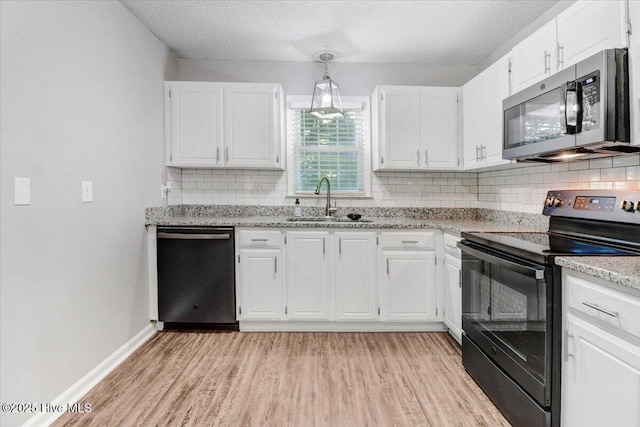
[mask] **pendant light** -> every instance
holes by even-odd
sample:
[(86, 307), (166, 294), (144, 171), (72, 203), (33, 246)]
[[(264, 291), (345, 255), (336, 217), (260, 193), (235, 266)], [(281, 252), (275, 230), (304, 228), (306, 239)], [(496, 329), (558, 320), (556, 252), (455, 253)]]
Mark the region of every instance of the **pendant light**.
[(327, 52), (319, 54), (319, 59), (325, 64), (325, 73), (323, 79), (315, 82), (315, 84), (310, 112), (317, 117), (327, 119), (342, 118), (343, 114), (342, 105), (338, 86), (334, 81), (330, 79), (328, 72), (328, 62), (334, 59), (334, 54)]

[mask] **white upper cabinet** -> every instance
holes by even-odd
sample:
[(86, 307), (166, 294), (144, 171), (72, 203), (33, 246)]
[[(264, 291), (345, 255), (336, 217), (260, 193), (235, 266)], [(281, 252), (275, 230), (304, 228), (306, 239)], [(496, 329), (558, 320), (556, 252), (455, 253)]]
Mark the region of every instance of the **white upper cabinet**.
[(446, 87), (392, 86), (379, 86), (374, 90), (373, 129), (374, 170), (455, 170), (458, 166), (458, 142), (457, 133), (458, 121), (457, 106), (459, 89)]
[[(378, 110), (377, 122), (378, 130), (378, 139), (373, 144), (377, 143), (378, 153), (376, 160), (377, 165), (373, 169), (417, 169), (419, 165), (419, 155), (421, 134), (420, 87), (378, 87), (374, 93), (377, 100)], [(374, 126), (376, 121), (374, 116)]]
[(604, 49), (627, 47), (626, 1), (610, 0), (606, 1), (598, 0), (592, 1), (580, 0), (558, 15), (557, 20), (558, 54), (558, 68), (561, 69), (574, 64)]
[(626, 0), (579, 0), (512, 49), (512, 93), (518, 92), (538, 82), (562, 69), (572, 65), (604, 49), (624, 47), (628, 46), (627, 33)]
[(177, 167), (283, 169), (283, 162), (282, 90), (279, 84), (244, 83), (180, 82), (165, 82), (166, 110), (167, 165)]
[(281, 145), (280, 118), (280, 101), (281, 95), (279, 86), (270, 84), (234, 84), (224, 86), (224, 119), (225, 165), (229, 167), (280, 167), (281, 162), (279, 149)]
[(503, 124), (502, 115), (502, 100), (509, 96), (509, 58), (505, 56), (493, 64), (469, 82), (463, 86), (463, 112), (464, 168), (472, 168), (492, 166), (509, 163), (509, 160), (502, 159), (502, 128)]
[(167, 82), (165, 86), (166, 136), (168, 143), (167, 164), (173, 165), (192, 166), (206, 165), (211, 166), (220, 165), (222, 144), (222, 111), (223, 95), (221, 86), (204, 83), (187, 83)]
[(549, 76), (557, 71), (557, 41), (556, 20), (554, 19), (538, 30), (533, 34), (513, 48), (511, 52), (512, 64), (511, 75), (514, 93), (526, 88), (539, 81)]
[(421, 104), (422, 109), (423, 149), (423, 167), (431, 169), (458, 169), (458, 109), (459, 89), (446, 87), (429, 87), (422, 89)]

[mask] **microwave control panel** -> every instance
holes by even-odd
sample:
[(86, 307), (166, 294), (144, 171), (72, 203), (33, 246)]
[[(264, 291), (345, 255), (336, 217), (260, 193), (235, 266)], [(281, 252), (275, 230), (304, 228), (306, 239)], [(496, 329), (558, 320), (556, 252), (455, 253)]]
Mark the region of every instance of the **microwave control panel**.
[(587, 76), (578, 79), (582, 86), (582, 91), (583, 99), (582, 103), (583, 107), (583, 114), (582, 127), (583, 131), (593, 130), (599, 128), (600, 102), (600, 71), (596, 71)]

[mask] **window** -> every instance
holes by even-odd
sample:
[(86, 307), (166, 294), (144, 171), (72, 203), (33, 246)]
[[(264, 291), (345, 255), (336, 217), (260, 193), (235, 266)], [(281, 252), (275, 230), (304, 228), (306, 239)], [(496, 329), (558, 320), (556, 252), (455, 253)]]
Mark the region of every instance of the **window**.
[(326, 175), (330, 179), (332, 195), (342, 196), (363, 197), (370, 196), (370, 129), (369, 97), (343, 97), (344, 118), (335, 119), (321, 119), (309, 114), (311, 97), (289, 97), (287, 99), (288, 171), (288, 194), (293, 195), (313, 194), (319, 178)]

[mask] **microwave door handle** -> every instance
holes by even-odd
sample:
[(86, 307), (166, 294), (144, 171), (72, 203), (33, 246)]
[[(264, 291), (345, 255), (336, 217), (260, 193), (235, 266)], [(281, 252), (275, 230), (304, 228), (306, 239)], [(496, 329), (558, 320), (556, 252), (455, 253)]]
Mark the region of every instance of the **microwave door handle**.
[(583, 99), (583, 92), (582, 83), (578, 81), (575, 82), (576, 100), (577, 107), (576, 118), (576, 133), (581, 133), (582, 129), (583, 117), (584, 112)]
[(560, 109), (560, 114), (559, 114), (561, 129), (561, 134), (565, 136), (568, 132), (567, 125), (567, 100), (568, 84), (564, 82), (561, 87), (562, 92), (563, 96), (563, 100)]
[[(564, 129), (567, 134), (575, 134), (581, 132), (583, 111), (582, 100), (582, 86), (580, 82), (574, 81), (565, 83), (563, 86), (564, 94)], [(568, 115), (571, 110), (572, 115), (575, 120), (575, 124), (569, 124)], [(569, 93), (574, 93), (574, 97), (571, 97), (572, 101), (571, 105), (569, 105)], [(575, 105), (575, 111), (573, 110)]]
[(544, 279), (545, 269), (533, 267), (514, 262), (473, 248), (463, 243), (458, 243), (458, 247), (462, 250), (463, 253), (467, 253), (483, 261), (485, 261), (491, 264), (507, 268), (507, 269), (518, 272), (527, 276), (532, 277), (538, 280)]

